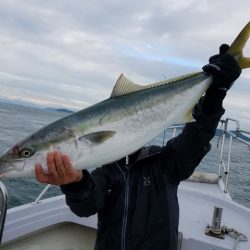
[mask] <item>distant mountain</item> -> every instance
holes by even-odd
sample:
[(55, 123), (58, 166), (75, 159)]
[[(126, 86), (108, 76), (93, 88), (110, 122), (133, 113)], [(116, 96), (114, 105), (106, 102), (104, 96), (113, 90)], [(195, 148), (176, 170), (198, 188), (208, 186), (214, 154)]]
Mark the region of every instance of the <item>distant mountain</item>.
[(55, 110), (59, 112), (70, 113), (75, 113), (71, 110), (66, 109), (62, 108), (59, 108), (61, 109), (57, 109)]
[(13, 100), (5, 99), (1, 98), (0, 101), (0, 103), (2, 103), (16, 105), (30, 107), (39, 108), (43, 108), (39, 105), (35, 104), (31, 102), (20, 100)]
[(50, 107), (44, 108), (44, 106), (36, 104), (31, 102), (20, 100), (12, 100), (0, 98), (0, 103), (10, 104), (15, 105), (19, 105), (23, 106), (36, 108), (43, 109), (50, 111), (55, 111), (67, 113), (74, 113), (74, 111), (64, 108), (56, 108)]
[(59, 112), (70, 113), (70, 114), (75, 112), (73, 111), (68, 109), (62, 108), (56, 108), (49, 107), (45, 108), (46, 110), (51, 111), (55, 111)]

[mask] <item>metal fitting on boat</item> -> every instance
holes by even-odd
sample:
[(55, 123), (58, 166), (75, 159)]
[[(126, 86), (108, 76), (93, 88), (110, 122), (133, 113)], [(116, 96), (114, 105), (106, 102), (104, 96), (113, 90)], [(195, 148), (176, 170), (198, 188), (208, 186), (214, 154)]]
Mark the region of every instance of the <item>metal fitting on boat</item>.
[(221, 229), (221, 224), (222, 214), (223, 208), (215, 207), (214, 208), (214, 209), (212, 221), (211, 226), (209, 224), (205, 229), (205, 234), (207, 234), (207, 235), (222, 239), (224, 239), (225, 232), (222, 227)]
[(214, 208), (213, 217), (211, 226), (211, 230), (213, 230), (215, 234), (221, 233), (221, 221), (223, 208), (215, 207)]

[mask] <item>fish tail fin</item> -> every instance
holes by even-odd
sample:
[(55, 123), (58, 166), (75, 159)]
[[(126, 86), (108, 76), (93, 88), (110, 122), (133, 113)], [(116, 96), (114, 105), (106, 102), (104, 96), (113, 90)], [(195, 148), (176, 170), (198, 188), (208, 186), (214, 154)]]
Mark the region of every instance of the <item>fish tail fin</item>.
[(244, 57), (243, 54), (243, 50), (250, 36), (250, 22), (248, 22), (248, 23), (242, 30), (233, 42), (227, 52), (229, 54), (233, 55), (236, 59), (238, 62), (241, 69), (248, 68), (250, 68), (250, 58), (248, 57)]
[(250, 68), (250, 58), (243, 57), (243, 59), (242, 57), (239, 63), (239, 64), (241, 68), (242, 69), (246, 68)]

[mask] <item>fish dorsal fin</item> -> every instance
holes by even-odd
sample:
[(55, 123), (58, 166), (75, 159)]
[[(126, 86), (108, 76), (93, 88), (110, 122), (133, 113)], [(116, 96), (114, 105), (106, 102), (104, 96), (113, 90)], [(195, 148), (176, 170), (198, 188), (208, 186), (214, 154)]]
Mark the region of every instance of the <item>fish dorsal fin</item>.
[(122, 74), (121, 74), (117, 80), (115, 85), (111, 94), (111, 97), (115, 97), (125, 95), (131, 93), (136, 92), (142, 89), (144, 87), (136, 84)]
[(150, 89), (156, 87), (169, 84), (169, 85), (178, 81), (180, 81), (191, 77), (196, 75), (200, 73), (201, 72), (195, 72), (197, 73), (193, 73), (169, 79), (164, 80), (150, 84), (146, 85), (145, 86), (136, 84), (122, 74), (119, 77), (115, 85), (111, 94), (111, 97), (116, 97), (125, 95), (141, 91), (146, 89)]

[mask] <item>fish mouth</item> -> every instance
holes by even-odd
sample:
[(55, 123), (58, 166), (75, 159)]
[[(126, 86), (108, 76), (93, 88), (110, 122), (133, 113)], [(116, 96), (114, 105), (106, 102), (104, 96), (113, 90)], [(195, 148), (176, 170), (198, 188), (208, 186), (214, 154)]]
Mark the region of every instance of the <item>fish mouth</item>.
[(25, 163), (21, 161), (17, 160), (13, 161), (7, 161), (0, 159), (0, 179), (4, 179), (8, 177), (8, 173), (15, 171), (22, 171), (24, 168)]

